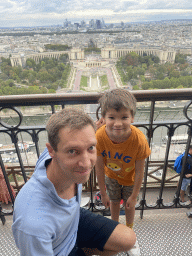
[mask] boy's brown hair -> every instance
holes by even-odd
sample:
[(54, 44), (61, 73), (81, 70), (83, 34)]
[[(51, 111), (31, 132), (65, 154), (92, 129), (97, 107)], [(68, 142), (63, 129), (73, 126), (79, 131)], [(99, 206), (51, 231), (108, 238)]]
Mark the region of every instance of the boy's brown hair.
[(130, 111), (133, 118), (136, 112), (136, 100), (134, 96), (130, 91), (123, 89), (117, 88), (119, 89), (115, 89), (108, 91), (107, 91), (103, 94), (99, 100), (100, 107), (101, 109), (101, 113), (102, 117), (105, 117), (106, 114), (109, 109), (114, 109), (117, 111), (124, 107), (125, 108)]

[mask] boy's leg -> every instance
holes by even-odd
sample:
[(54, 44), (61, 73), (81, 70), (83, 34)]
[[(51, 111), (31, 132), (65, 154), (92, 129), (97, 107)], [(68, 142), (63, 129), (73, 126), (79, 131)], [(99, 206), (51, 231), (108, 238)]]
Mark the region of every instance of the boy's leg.
[(185, 191), (186, 191), (188, 186), (190, 183), (190, 179), (183, 178), (181, 187), (180, 194), (181, 202), (185, 202), (184, 195), (185, 195)]
[(126, 221), (126, 225), (130, 227), (133, 227), (134, 218), (135, 214), (135, 207), (134, 207), (127, 209), (126, 207), (126, 203), (128, 199), (131, 195), (133, 190), (133, 186), (123, 186), (122, 192), (123, 202), (124, 200), (125, 211)]
[(119, 184), (117, 180), (109, 178), (110, 177), (105, 176), (105, 182), (107, 190), (108, 195), (110, 200), (110, 206), (111, 216), (112, 220), (119, 221), (120, 208), (121, 194), (122, 185)]
[(192, 177), (190, 183), (190, 188), (189, 192), (192, 196)]
[(128, 210), (125, 206), (125, 213), (126, 219), (126, 223), (130, 228), (130, 225), (133, 225), (134, 221), (135, 211), (135, 207), (129, 208)]
[[(122, 193), (124, 203), (125, 207), (126, 224), (128, 227), (133, 228), (134, 219), (135, 213), (135, 206), (133, 207), (129, 207), (129, 210), (126, 206), (126, 203), (128, 199), (131, 195), (133, 190), (133, 186), (123, 186)], [(134, 246), (128, 253), (129, 256), (140, 256), (140, 250), (139, 245), (137, 240)]]
[(116, 221), (119, 222), (120, 208), (120, 201), (116, 202), (117, 201), (110, 201), (110, 207), (111, 215), (111, 219)]
[[(96, 214), (84, 209), (81, 209), (81, 213), (78, 231), (77, 238), (77, 244), (78, 248), (83, 248), (86, 254), (84, 255), (112, 255), (122, 251), (126, 251), (132, 248), (134, 244), (136, 239), (134, 231), (124, 225), (107, 218), (100, 215), (96, 215)], [(91, 248), (91, 250), (87, 250), (84, 248)]]
[(184, 195), (185, 195), (185, 191), (181, 189), (180, 192), (180, 194), (181, 202), (185, 202)]

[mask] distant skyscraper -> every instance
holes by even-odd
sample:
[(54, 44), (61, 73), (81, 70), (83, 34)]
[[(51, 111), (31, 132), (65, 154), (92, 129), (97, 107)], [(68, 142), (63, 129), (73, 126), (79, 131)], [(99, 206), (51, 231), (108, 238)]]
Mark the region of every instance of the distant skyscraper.
[(65, 20), (63, 26), (64, 24), (64, 28), (67, 28), (69, 24), (67, 19)]
[(89, 22), (89, 27), (91, 28), (95, 28), (95, 23), (93, 19), (92, 18)]
[(81, 21), (81, 26), (82, 28), (86, 26), (86, 24), (84, 20)]
[(96, 27), (97, 29), (101, 29), (102, 25), (101, 27), (101, 21), (100, 20), (96, 20)]
[(102, 22), (102, 28), (106, 27), (105, 26), (105, 22), (103, 18), (102, 19), (101, 24)]
[(79, 23), (74, 23), (75, 30), (76, 29), (80, 28), (79, 27)]

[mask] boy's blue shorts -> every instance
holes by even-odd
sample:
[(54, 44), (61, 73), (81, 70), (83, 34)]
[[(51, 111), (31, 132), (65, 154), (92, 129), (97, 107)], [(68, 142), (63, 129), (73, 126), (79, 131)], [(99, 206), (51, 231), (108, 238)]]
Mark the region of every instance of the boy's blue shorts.
[(96, 248), (101, 251), (105, 250), (104, 249), (104, 246), (109, 238), (113, 231), (119, 223), (110, 219), (107, 218), (101, 215), (99, 215), (83, 208), (80, 208), (80, 217), (78, 231), (77, 236), (76, 245), (70, 253), (69, 256), (81, 256), (85, 255), (81, 248)]
[(181, 188), (181, 190), (186, 191), (189, 184), (190, 184), (191, 180), (191, 178), (186, 179), (188, 178), (183, 178)]

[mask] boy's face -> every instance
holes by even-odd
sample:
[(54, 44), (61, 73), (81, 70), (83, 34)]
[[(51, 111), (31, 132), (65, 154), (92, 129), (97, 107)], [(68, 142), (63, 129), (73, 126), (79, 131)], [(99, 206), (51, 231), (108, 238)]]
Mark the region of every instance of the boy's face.
[(130, 126), (132, 122), (133, 124), (134, 118), (133, 116), (132, 116), (130, 111), (125, 108), (121, 108), (118, 112), (114, 109), (109, 109), (106, 114), (104, 118), (104, 119), (106, 126), (106, 132), (109, 137), (113, 142), (120, 143), (126, 140), (127, 140), (131, 133), (131, 129)]
[(189, 154), (191, 154), (192, 156), (192, 148), (189, 149)]

